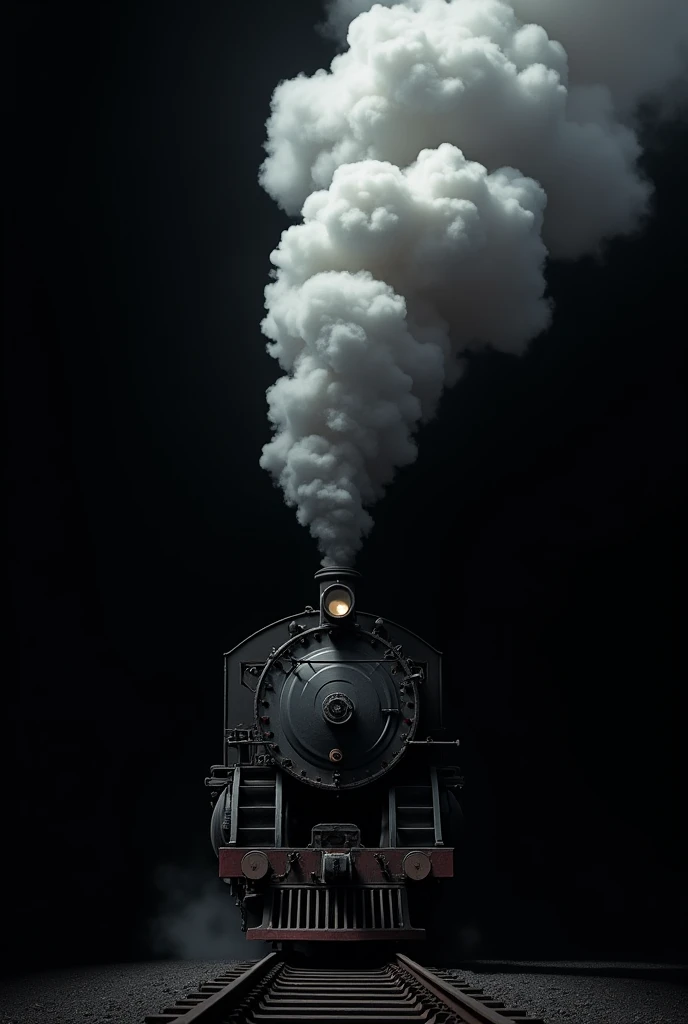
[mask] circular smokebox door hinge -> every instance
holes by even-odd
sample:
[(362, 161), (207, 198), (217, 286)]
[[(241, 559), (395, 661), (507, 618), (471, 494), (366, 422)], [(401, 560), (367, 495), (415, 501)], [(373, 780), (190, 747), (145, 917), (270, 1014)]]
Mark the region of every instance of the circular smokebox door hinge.
[(403, 871), (407, 878), (414, 880), (423, 880), (430, 874), (432, 865), (430, 859), (427, 854), (419, 851), (412, 851), (404, 857), (402, 864)]
[(266, 854), (261, 851), (254, 850), (245, 854), (241, 862), (241, 870), (245, 877), (258, 880), (263, 878), (268, 872), (270, 866)]

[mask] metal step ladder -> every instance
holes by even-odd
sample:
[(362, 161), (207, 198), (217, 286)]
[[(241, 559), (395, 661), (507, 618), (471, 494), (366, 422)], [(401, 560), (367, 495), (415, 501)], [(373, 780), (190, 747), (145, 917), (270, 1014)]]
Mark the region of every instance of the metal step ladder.
[(390, 790), (389, 803), (389, 839), (391, 847), (414, 848), (443, 846), (440, 812), (437, 770), (431, 767), (427, 783), (398, 785)]
[(236, 765), (232, 788), (232, 804), (230, 845), (253, 848), (282, 846), (282, 776), (274, 768)]

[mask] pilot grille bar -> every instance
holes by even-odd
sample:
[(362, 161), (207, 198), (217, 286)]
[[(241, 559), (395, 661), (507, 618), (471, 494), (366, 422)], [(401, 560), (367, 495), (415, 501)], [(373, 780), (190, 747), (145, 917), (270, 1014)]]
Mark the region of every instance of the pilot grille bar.
[(348, 886), (323, 888), (311, 887), (280, 887), (272, 890), (272, 899), (269, 904), (264, 927), (280, 930), (320, 930), (403, 929), (407, 927), (405, 909), (405, 894), (402, 887), (362, 887)]

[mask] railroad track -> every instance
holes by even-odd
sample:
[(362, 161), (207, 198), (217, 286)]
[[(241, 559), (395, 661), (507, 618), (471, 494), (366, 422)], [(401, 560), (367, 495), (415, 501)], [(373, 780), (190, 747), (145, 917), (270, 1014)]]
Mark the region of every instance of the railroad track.
[(450, 978), (448, 972), (424, 968), (401, 953), (382, 967), (362, 969), (293, 966), (275, 952), (259, 961), (234, 964), (213, 982), (200, 985), (197, 991), (157, 1014), (147, 1015), (146, 1024), (277, 1024), (284, 1022), (307, 1022), (311, 1024), (403, 1024), (417, 1022), (428, 1024), (543, 1024), (542, 1019), (529, 1016), (525, 1010), (510, 1007), (484, 994), (483, 990)]

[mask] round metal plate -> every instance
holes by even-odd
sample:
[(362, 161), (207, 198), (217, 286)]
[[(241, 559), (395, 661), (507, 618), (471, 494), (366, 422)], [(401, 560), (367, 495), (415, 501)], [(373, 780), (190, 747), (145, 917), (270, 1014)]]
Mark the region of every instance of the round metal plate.
[(247, 878), (256, 879), (262, 879), (267, 873), (269, 869), (269, 862), (266, 854), (261, 851), (250, 851), (242, 857), (241, 866), (242, 872)]
[[(407, 742), (413, 738), (417, 723), (418, 690), (402, 657), (390, 644), (363, 632), (322, 635), (321, 628), (313, 628), (285, 645), (266, 664), (257, 687), (255, 707), (257, 725), (265, 727), (264, 735), (277, 764), (304, 783), (322, 788), (343, 789), (365, 785), (387, 772), (405, 752)], [(326, 713), (331, 705), (346, 705), (347, 720), (332, 722)]]
[(423, 880), (431, 873), (431, 860), (427, 854), (419, 851), (413, 851), (407, 854), (402, 863), (402, 867), (405, 875), (410, 879), (415, 880)]

